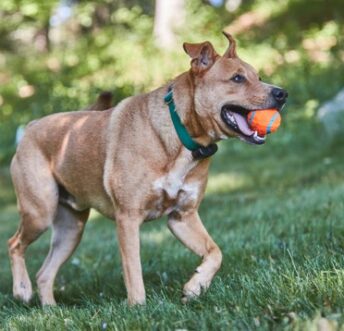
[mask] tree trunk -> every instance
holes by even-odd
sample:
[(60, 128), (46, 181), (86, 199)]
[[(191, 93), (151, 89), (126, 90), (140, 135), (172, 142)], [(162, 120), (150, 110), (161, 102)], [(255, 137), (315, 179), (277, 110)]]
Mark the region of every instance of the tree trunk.
[(46, 52), (50, 51), (50, 36), (49, 38), (50, 27), (49, 20), (47, 20), (42, 28), (37, 31), (34, 37), (34, 44), (37, 50), (41, 52)]
[(166, 49), (172, 49), (176, 44), (176, 30), (182, 26), (185, 20), (185, 0), (156, 0), (155, 10), (154, 31), (154, 35), (156, 44), (159, 48)]

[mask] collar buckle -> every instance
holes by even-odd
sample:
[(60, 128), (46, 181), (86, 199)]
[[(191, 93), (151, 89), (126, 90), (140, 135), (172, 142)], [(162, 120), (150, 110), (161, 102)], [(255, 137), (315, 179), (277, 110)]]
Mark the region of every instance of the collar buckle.
[(173, 103), (173, 95), (172, 90), (173, 89), (169, 88), (168, 92), (164, 97), (164, 101), (167, 105), (171, 105), (169, 104)]

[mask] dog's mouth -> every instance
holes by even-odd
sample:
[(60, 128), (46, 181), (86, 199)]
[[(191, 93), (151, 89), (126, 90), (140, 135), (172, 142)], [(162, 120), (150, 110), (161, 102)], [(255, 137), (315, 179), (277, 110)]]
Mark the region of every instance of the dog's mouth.
[(236, 105), (224, 105), (221, 110), (221, 118), (231, 130), (238, 134), (238, 138), (248, 143), (260, 145), (265, 143), (266, 135), (262, 136), (259, 136), (257, 131), (254, 131), (250, 128), (246, 118), (248, 113), (254, 109), (249, 109)]

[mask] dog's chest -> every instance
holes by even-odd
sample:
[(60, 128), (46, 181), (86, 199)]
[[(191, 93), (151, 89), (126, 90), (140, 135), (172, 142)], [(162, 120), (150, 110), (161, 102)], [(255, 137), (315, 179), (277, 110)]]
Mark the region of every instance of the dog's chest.
[(149, 219), (157, 218), (163, 215), (167, 215), (173, 211), (183, 211), (194, 207), (197, 203), (200, 192), (201, 183), (198, 181), (187, 181), (184, 176), (181, 176), (177, 173), (172, 172), (155, 180), (153, 183), (153, 201), (149, 209)]

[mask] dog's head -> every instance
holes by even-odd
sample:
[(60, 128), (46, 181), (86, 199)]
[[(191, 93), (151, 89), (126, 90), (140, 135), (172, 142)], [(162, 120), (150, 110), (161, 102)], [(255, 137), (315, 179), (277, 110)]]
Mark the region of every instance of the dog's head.
[(261, 137), (249, 128), (246, 118), (248, 111), (272, 108), (281, 110), (285, 103), (288, 95), (287, 91), (279, 87), (262, 82), (256, 70), (237, 56), (236, 49), (236, 44), (231, 35), (224, 33), (229, 41), (229, 46), (223, 56), (218, 55), (210, 42), (205, 42), (197, 44), (185, 43), (183, 46), (185, 51), (191, 58), (191, 67), (190, 72), (193, 80), (194, 88), (194, 98), (195, 110), (208, 135), (216, 140), (231, 136), (236, 136), (247, 142), (258, 144), (264, 143), (266, 137)]

